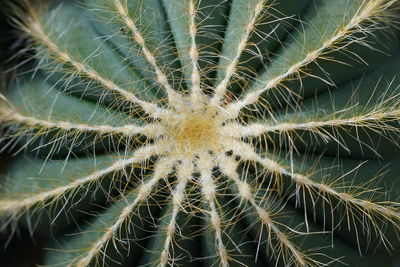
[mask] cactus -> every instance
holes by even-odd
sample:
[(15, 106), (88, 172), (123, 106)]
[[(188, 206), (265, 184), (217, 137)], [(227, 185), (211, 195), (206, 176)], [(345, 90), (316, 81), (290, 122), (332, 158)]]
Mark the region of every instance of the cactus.
[(137, 0), (89, 0), (84, 2), (72, 1), (39, 2), (35, 5), (24, 2), (13, 5), (13, 21), (30, 42), (24, 51), (33, 51), (27, 59), (34, 62), (1, 97), (0, 116), (5, 133), (3, 150), (15, 150), (14, 163), (9, 167), (0, 197), (0, 230), (15, 230), (22, 227), (49, 237), (44, 265), (52, 266), (277, 266), (370, 266), (398, 264), (400, 218), (399, 161), (400, 76), (399, 35), (397, 29), (399, 4), (397, 0)]

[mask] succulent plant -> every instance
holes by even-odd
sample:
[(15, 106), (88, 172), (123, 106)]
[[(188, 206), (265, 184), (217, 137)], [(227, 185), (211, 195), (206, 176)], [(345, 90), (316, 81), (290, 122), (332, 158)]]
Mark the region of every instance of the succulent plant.
[(14, 83), (1, 97), (0, 116), (5, 133), (3, 150), (10, 149), (15, 152), (13, 163), (8, 169), (0, 198), (1, 230), (15, 231), (20, 226), (50, 237), (44, 264), (51, 266), (277, 266), (370, 266), (399, 264), (400, 195), (399, 178), (400, 58), (398, 24), (399, 1), (390, 0), (88, 0), (84, 1), (24, 2), (14, 5), (14, 22), (30, 42), (23, 52), (32, 51), (26, 61), (34, 59), (34, 66), (22, 71)]

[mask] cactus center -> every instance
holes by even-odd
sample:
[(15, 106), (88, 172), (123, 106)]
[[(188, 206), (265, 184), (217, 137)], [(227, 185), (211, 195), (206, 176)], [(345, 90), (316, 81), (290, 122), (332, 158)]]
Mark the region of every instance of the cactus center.
[(218, 151), (220, 146), (219, 144), (220, 136), (219, 132), (220, 127), (215, 117), (215, 112), (205, 109), (198, 110), (187, 107), (178, 111), (177, 112), (168, 123), (167, 128), (167, 137), (172, 141), (171, 144), (174, 144), (171, 151), (179, 153), (191, 154), (206, 150), (209, 151)]

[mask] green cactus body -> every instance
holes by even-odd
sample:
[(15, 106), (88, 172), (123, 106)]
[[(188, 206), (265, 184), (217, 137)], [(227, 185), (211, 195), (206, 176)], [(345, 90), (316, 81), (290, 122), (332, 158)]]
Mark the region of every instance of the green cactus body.
[(89, 0), (84, 2), (62, 1), (37, 5), (16, 5), (14, 22), (31, 41), (35, 60), (34, 75), (23, 75), (1, 96), (0, 117), (6, 130), (4, 150), (10, 148), (19, 152), (8, 172), (0, 198), (1, 229), (23, 227), (50, 237), (44, 265), (55, 266), (339, 266), (346, 264), (353, 266), (398, 266), (400, 215), (400, 203), (398, 140), (400, 111), (399, 42), (396, 27), (399, 6), (397, 0), (138, 0)]

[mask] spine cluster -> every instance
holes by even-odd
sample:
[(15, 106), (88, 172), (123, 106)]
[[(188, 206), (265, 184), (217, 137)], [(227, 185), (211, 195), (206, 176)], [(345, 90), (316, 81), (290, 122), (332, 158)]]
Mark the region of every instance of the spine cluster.
[[(398, 0), (371, 0), (305, 1), (294, 8), (292, 1), (249, 0), (217, 1), (170, 0), (158, 1), (90, 0), (86, 9), (69, 2), (55, 8), (47, 2), (35, 7), (23, 2), (14, 6), (14, 22), (30, 41), (36, 63), (34, 78), (24, 80), (0, 97), (0, 119), (7, 132), (5, 149), (23, 151), (24, 157), (16, 159), (0, 197), (0, 230), (16, 226), (16, 221), (28, 221), (33, 226), (50, 216), (51, 225), (60, 225), (61, 235), (68, 236), (61, 220), (64, 215), (76, 221), (75, 234), (47, 253), (46, 265), (79, 267), (125, 264), (132, 254), (136, 265), (171, 266), (200, 261), (225, 267), (237, 265), (262, 266), (268, 261), (280, 266), (327, 266), (364, 260), (352, 257), (375, 243), (380, 248), (397, 249), (400, 241), (386, 234), (400, 230), (399, 193), (395, 190), (390, 198), (389, 191), (398, 177), (394, 157), (383, 157), (391, 151), (385, 146), (382, 150), (375, 138), (391, 146), (398, 146), (400, 109), (399, 80), (391, 63), (400, 68), (398, 57), (392, 56), (367, 69), (358, 50), (380, 53), (373, 42), (374, 36), (395, 31)], [(354, 59), (356, 66), (348, 80), (334, 74), (353, 64), (343, 60), (343, 55)], [(343, 235), (344, 228), (356, 239), (355, 249), (334, 237)], [(385, 53), (395, 53), (397, 38), (385, 36), (393, 42)], [(182, 243), (190, 241), (204, 244), (199, 251)], [(226, 15), (226, 25), (213, 25), (224, 14), (213, 14), (218, 10)], [(82, 210), (89, 215), (89, 225), (77, 214)], [(358, 160), (353, 153), (358, 149), (362, 152)], [(91, 205), (101, 207), (101, 211), (90, 209)]]

